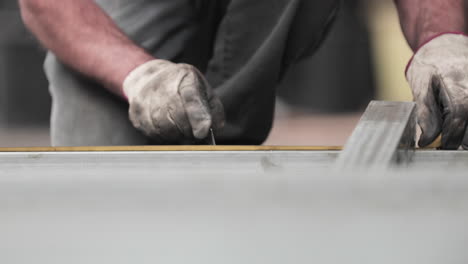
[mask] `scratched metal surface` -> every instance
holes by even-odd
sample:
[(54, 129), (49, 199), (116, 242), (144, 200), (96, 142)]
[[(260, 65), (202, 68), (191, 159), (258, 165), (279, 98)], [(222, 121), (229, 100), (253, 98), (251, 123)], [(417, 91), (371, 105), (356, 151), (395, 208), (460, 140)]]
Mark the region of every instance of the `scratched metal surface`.
[[(180, 166), (190, 170), (169, 173), (161, 168), (176, 168), (172, 155), (166, 157), (141, 153), (131, 157), (123, 152), (108, 156), (96, 154), (33, 154), (0, 155), (0, 263), (18, 264), (109, 263), (201, 263), (205, 264), (234, 263), (317, 263), (450, 264), (467, 263), (468, 223), (468, 178), (463, 171), (424, 174), (413, 168), (373, 175), (346, 173), (335, 175), (329, 173), (323, 165), (331, 162), (336, 153), (245, 153), (237, 155), (226, 153), (215, 158), (207, 152), (197, 159), (187, 153), (183, 159), (192, 164)], [(323, 163), (319, 166), (305, 166), (315, 161)], [(214, 162), (203, 161), (210, 157)], [(208, 173), (213, 166), (215, 173)], [(270, 169), (277, 166), (283, 170)]]
[(0, 153), (0, 175), (25, 175), (34, 174), (40, 176), (53, 174), (58, 175), (72, 174), (83, 175), (157, 175), (161, 174), (176, 175), (189, 173), (194, 175), (217, 174), (264, 174), (272, 172), (282, 172), (306, 174), (313, 170), (328, 168), (337, 157), (338, 152), (334, 151), (223, 151), (219, 152), (201, 151), (173, 152), (161, 151), (159, 152), (96, 152), (40, 153)]
[(18, 264), (35, 263), (59, 264), (66, 263), (214, 263), (371, 263), (426, 263), (467, 263), (468, 223), (468, 201), (467, 152), (418, 151), (411, 166), (375, 174), (346, 172), (338, 175), (329, 172), (339, 152), (327, 151), (268, 151), (252, 152), (67, 153), (0, 153), (0, 263)]

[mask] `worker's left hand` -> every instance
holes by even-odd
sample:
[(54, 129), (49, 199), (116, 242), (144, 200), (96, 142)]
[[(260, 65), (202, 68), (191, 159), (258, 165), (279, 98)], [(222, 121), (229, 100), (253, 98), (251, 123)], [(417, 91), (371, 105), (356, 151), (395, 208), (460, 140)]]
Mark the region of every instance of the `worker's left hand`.
[(417, 111), (418, 123), (422, 130), (422, 134), (419, 143), (419, 147), (424, 147), (430, 144), (442, 133), (442, 149), (457, 149), (462, 145), (464, 149), (468, 149), (468, 131), (466, 130), (468, 119), (468, 37), (461, 34), (443, 34), (430, 41), (419, 49), (413, 58), (407, 70), (407, 78), (410, 84), (417, 106)]

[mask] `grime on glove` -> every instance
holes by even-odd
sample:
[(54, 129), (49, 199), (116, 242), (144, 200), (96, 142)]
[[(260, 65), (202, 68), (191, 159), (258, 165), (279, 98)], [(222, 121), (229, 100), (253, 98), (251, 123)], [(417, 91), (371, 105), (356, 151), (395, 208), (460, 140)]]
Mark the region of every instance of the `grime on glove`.
[(408, 67), (407, 74), (407, 78), (410, 84), (417, 107), (418, 124), (423, 132), (419, 141), (419, 146), (424, 147), (428, 146), (442, 134), (442, 149), (457, 149), (462, 145), (464, 149), (468, 149), (468, 133), (467, 129), (468, 115), (468, 37), (461, 34), (446, 33), (433, 39), (421, 47), (414, 56)]
[(134, 126), (146, 135), (161, 144), (192, 144), (204, 139), (208, 136), (211, 127), (216, 131), (224, 126), (224, 114), (223, 105), (201, 73), (195, 67), (185, 64), (178, 64), (163, 60), (156, 59), (145, 63), (134, 70), (126, 77), (123, 86), (124, 93), (127, 97), (129, 102), (129, 117)]

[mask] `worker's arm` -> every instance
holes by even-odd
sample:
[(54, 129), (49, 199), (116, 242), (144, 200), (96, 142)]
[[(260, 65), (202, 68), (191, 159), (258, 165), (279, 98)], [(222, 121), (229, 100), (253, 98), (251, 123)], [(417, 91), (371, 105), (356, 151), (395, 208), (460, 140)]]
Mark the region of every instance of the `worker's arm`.
[(465, 0), (395, 0), (399, 12), (401, 25), (405, 36), (413, 50), (415, 50), (433, 37), (446, 32), (466, 32), (467, 26), (465, 12)]
[(210, 128), (218, 128), (223, 125), (224, 115), (222, 105), (201, 74), (193, 66), (177, 64), (167, 61), (155, 59), (143, 49), (134, 43), (121, 31), (107, 14), (92, 0), (19, 0), (24, 22), (46, 48), (50, 50), (64, 63), (79, 72), (98, 81), (105, 87), (114, 93), (128, 99), (130, 119), (136, 127), (149, 136), (164, 143), (189, 143), (194, 139), (201, 139), (207, 136)]
[(117, 95), (122, 95), (122, 84), (128, 73), (139, 65), (154, 58), (141, 48), (133, 43), (114, 23), (93, 0), (20, 0), (23, 19), (28, 28), (32, 31), (45, 47), (51, 50), (66, 64), (85, 75), (99, 81)]
[(418, 122), (422, 132), (419, 144), (422, 148), (432, 143), (442, 133), (442, 149), (457, 149), (461, 145), (468, 150), (468, 135), (467, 131), (468, 117), (468, 39), (465, 35), (466, 31), (465, 0), (395, 0), (400, 16), (403, 31), (411, 47), (416, 52), (407, 68), (406, 75), (411, 87), (417, 107)]

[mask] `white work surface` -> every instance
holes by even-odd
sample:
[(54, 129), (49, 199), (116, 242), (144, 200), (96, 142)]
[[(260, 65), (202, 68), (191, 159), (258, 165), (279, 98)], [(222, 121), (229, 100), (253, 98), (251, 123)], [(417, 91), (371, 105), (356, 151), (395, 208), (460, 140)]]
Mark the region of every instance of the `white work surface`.
[(261, 151), (257, 152), (232, 152), (84, 153), (0, 153), (0, 264), (52, 264), (97, 263), (102, 264), (153, 263), (188, 264), (288, 263), (425, 264), (468, 264), (468, 175), (463, 164), (449, 170), (450, 161), (460, 160), (465, 152), (446, 152), (447, 159), (438, 163), (440, 152), (418, 152), (414, 160), (426, 169), (413, 167), (375, 175), (348, 172), (336, 176), (326, 172), (336, 157), (337, 152)]

